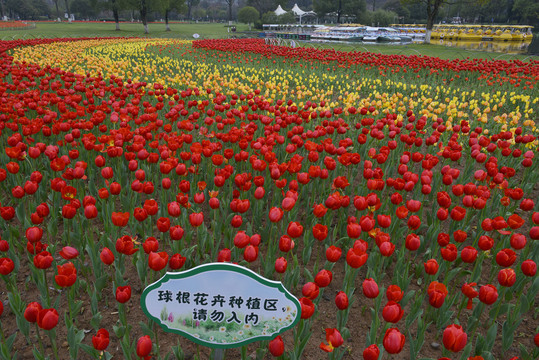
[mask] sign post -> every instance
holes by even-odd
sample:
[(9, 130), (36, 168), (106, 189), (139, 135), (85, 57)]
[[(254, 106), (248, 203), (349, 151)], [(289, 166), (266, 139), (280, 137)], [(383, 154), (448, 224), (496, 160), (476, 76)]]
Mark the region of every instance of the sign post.
[(179, 334), (198, 344), (216, 349), (215, 354), (217, 359), (224, 357), (224, 349), (243, 346), (252, 342), (272, 339), (281, 333), (295, 326), (300, 319), (301, 307), (299, 302), (280, 282), (269, 280), (244, 267), (228, 263), (212, 263), (198, 266), (183, 272), (168, 272), (160, 279), (146, 288), (143, 292), (141, 299), (142, 309), (148, 317), (159, 324), (164, 331)]

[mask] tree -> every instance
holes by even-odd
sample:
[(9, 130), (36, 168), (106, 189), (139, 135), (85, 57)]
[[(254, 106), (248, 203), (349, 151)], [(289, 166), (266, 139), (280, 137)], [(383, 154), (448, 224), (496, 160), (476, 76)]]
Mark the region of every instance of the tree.
[(235, 0), (225, 0), (226, 5), (227, 3), (228, 9), (228, 18), (229, 26), (232, 25), (232, 8), (234, 1)]
[(48, 15), (48, 7), (43, 0), (6, 0), (4, 4), (5, 8), (5, 15), (15, 19), (19, 18), (22, 19), (35, 20), (44, 15)]
[(71, 8), (72, 13), (76, 16), (77, 19), (90, 18), (96, 18), (98, 12), (97, 7), (95, 1), (89, 0), (77, 0), (72, 3)]
[[(425, 43), (430, 43), (431, 34), (434, 22), (442, 6), (447, 5), (451, 5), (456, 4), (458, 0), (401, 0), (405, 3), (420, 3), (426, 6), (427, 14), (427, 19), (426, 32)], [(467, 3), (472, 4), (477, 3), (484, 4), (491, 0), (471, 0)]]
[(141, 20), (143, 24), (144, 28), (144, 32), (145, 34), (149, 34), (149, 31), (147, 21), (147, 15), (148, 9), (146, 0), (140, 0), (140, 6), (139, 8)]
[(313, 9), (321, 19), (327, 14), (331, 13), (335, 13), (337, 16), (337, 23), (340, 23), (343, 15), (346, 15), (355, 17), (357, 21), (364, 12), (366, 8), (366, 4), (365, 0), (340, 0), (336, 1), (330, 0), (313, 0)]
[(513, 14), (516, 16), (520, 24), (525, 24), (534, 26), (536, 29), (539, 25), (539, 3), (533, 1), (523, 0), (515, 0), (512, 9)]
[[(66, 12), (67, 13), (69, 18), (70, 18), (70, 12), (68, 0), (65, 0)], [(70, 19), (69, 21), (71, 21)]]
[(169, 24), (169, 14), (172, 10), (183, 11), (184, 11), (185, 7), (185, 3), (184, 0), (160, 0), (160, 1), (157, 6), (158, 6), (160, 12), (164, 12), (165, 16), (166, 31), (171, 31)]
[(259, 12), (259, 17), (261, 13), (262, 14), (266, 14), (268, 12), (274, 11), (277, 7), (277, 6), (274, 1), (262, 0), (247, 0), (247, 5), (253, 7)]
[(191, 20), (191, 14), (193, 7), (197, 6), (200, 2), (200, 0), (186, 0), (187, 12), (187, 19), (190, 20)]
[(241, 8), (238, 13), (238, 21), (243, 23), (247, 23), (249, 26), (249, 30), (251, 30), (251, 24), (255, 21), (259, 19), (260, 15), (258, 11), (253, 7), (249, 6), (244, 6), (246, 7)]

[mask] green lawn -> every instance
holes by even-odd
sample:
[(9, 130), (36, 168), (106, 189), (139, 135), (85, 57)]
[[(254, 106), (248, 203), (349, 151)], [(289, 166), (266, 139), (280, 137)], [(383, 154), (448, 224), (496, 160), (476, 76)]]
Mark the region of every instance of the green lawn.
[[(120, 31), (115, 31), (115, 23), (68, 23), (38, 22), (35, 28), (24, 30), (8, 30), (0, 31), (0, 39), (4, 40), (36, 38), (77, 37), (106, 37), (110, 36), (141, 37), (148, 36), (152, 37), (165, 38), (193, 39), (193, 34), (199, 34), (201, 38), (226, 38), (230, 36), (248, 36), (242, 33), (248, 30), (248, 26), (244, 24), (236, 24), (237, 33), (227, 33), (227, 26), (223, 23), (170, 23), (171, 31), (166, 32), (164, 23), (153, 23), (149, 24), (150, 35), (144, 34), (142, 23), (120, 23)], [(518, 55), (481, 51), (476, 51), (437, 45), (415, 44), (403, 45), (353, 44), (340, 44), (301, 43), (297, 42), (302, 46), (321, 48), (326, 48), (330, 47), (340, 51), (367, 51), (385, 54), (420, 55), (434, 56), (446, 59), (482, 58), (489, 59), (502, 59), (506, 60), (517, 59), (525, 60), (531, 57), (527, 55)], [(252, 36), (256, 36), (257, 32), (253, 29)]]
[[(37, 22), (35, 29), (11, 30), (0, 31), (0, 39), (7, 40), (22, 38), (26, 39), (31, 38), (79, 37), (106, 37), (110, 36), (141, 37), (146, 36), (164, 38), (170, 38), (193, 39), (192, 35), (196, 33), (202, 38), (222, 38), (232, 34), (227, 32), (227, 28), (226, 24), (220, 23), (202, 23), (198, 24), (194, 23), (190, 24), (184, 23), (170, 23), (171, 31), (166, 32), (164, 23), (150, 23), (149, 26), (150, 35), (144, 34), (144, 29), (142, 23), (120, 23), (120, 31), (115, 31), (115, 23), (69, 23)], [(248, 30), (248, 26), (244, 24), (236, 25), (238, 33), (239, 32)]]

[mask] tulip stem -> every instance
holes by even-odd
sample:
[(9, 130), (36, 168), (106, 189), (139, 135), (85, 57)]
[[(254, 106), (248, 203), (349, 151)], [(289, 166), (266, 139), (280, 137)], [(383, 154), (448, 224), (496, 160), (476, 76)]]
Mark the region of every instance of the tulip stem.
[(48, 332), (47, 330), (50, 340), (51, 340), (51, 344), (55, 358), (57, 360), (59, 360), (59, 358), (55, 334), (53, 334), (54, 330), (49, 330)]
[(42, 338), (40, 333), (39, 326), (38, 327), (37, 322), (35, 322), (36, 333), (37, 335), (39, 347), (42, 354), (45, 354), (44, 349), (42, 341)]
[(47, 306), (48, 307), (52, 306), (51, 305), (50, 296), (49, 288), (47, 280), (47, 276), (46, 275), (45, 270), (42, 271), (43, 274), (44, 282), (46, 290)]
[(6, 342), (5, 336), (3, 331), (1, 321), (0, 322), (0, 339), (1, 339), (3, 344), (7, 343)]
[(157, 355), (158, 359), (160, 359), (159, 348), (159, 341), (158, 332), (159, 328), (157, 326), (155, 322), (153, 324), (154, 329), (155, 339)]

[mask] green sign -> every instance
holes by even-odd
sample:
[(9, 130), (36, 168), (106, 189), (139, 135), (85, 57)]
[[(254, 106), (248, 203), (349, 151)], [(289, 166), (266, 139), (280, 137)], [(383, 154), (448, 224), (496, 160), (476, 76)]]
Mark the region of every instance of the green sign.
[(141, 305), (146, 315), (160, 325), (164, 331), (177, 333), (199, 344), (214, 348), (227, 348), (238, 347), (256, 341), (272, 339), (279, 334), (295, 326), (300, 318), (301, 308), (299, 302), (280, 282), (269, 280), (244, 267), (228, 263), (213, 263), (198, 266), (183, 272), (167, 272), (161, 279), (145, 288), (141, 298)]

